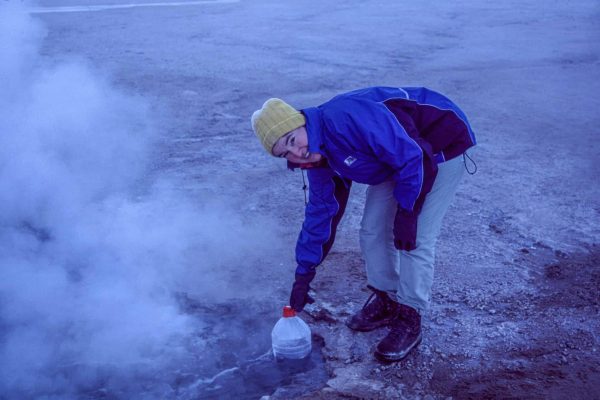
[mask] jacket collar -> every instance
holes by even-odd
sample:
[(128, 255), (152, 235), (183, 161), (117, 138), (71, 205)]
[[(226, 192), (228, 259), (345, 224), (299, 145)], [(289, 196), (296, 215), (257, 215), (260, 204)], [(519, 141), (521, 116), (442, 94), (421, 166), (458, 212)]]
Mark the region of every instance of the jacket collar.
[(299, 169), (304, 170), (321, 167), (326, 167), (329, 165), (327, 159), (323, 157), (320, 161), (312, 163), (305, 163), (301, 164), (297, 163), (293, 163), (289, 161), (287, 161), (287, 167), (288, 169), (293, 171), (298, 168)]
[(310, 153), (319, 153), (325, 155), (322, 153), (323, 147), (323, 131), (322, 114), (321, 110), (315, 107), (311, 107), (300, 110), (305, 117), (306, 121), (306, 127), (308, 138), (308, 145)]
[(300, 110), (305, 117), (306, 121), (306, 126), (308, 141), (308, 148), (311, 153), (319, 153), (323, 155), (322, 161), (316, 163), (300, 164), (292, 163), (288, 161), (287, 164), (288, 169), (293, 170), (297, 168), (304, 169), (326, 166), (327, 163), (323, 153), (323, 132), (321, 110), (315, 107), (311, 107)]

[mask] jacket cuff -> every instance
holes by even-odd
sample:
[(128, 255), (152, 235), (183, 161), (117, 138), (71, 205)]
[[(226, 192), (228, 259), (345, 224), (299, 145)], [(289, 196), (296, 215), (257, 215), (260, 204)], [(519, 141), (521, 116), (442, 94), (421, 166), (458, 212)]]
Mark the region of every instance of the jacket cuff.
[(399, 220), (409, 222), (415, 221), (418, 217), (418, 213), (413, 210), (414, 211), (407, 211), (399, 206), (398, 205), (396, 214), (396, 218), (397, 222)]
[(299, 275), (313, 275), (313, 277), (316, 273), (316, 268), (314, 267), (311, 268), (302, 266), (303, 265), (298, 265), (295, 273)]
[(299, 283), (309, 285), (315, 277), (315, 272), (313, 271), (312, 273), (304, 275), (296, 273), (295, 278), (296, 283)]

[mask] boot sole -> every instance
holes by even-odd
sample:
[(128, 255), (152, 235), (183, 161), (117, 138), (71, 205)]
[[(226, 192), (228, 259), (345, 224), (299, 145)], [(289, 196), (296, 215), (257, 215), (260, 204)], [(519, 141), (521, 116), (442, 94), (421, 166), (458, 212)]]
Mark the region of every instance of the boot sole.
[(412, 350), (420, 344), (423, 336), (419, 334), (418, 338), (414, 341), (412, 345), (404, 351), (396, 353), (381, 353), (376, 350), (374, 353), (375, 357), (381, 362), (388, 363), (400, 361), (406, 357)]
[(379, 321), (379, 322), (368, 325), (353, 325), (349, 319), (346, 323), (347, 327), (355, 331), (364, 332), (368, 332), (383, 327), (390, 325), (388, 324), (394, 319), (392, 318), (388, 319)]

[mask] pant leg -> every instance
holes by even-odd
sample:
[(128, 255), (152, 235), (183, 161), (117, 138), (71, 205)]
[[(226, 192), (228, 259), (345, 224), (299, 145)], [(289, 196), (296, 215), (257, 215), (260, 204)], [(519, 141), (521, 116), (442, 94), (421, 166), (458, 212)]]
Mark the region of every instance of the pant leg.
[(439, 165), (438, 174), (431, 190), (426, 197), (422, 210), (418, 218), (417, 231), (416, 249), (409, 252), (405, 251), (399, 251), (399, 259), (398, 270), (399, 280), (396, 294), (399, 302), (410, 306), (422, 312), (429, 308), (434, 272), (435, 247), (440, 230), (443, 218), (453, 198), (464, 171), (462, 157), (457, 157)]
[(397, 202), (393, 194), (394, 182), (390, 181), (377, 185), (368, 186), (366, 193), (366, 198), (359, 236), (362, 253), (365, 260), (368, 284), (380, 290), (395, 293), (398, 285), (398, 273), (397, 269), (399, 253), (395, 248), (393, 242), (393, 226), (395, 214), (397, 207)]
[(431, 191), (427, 196), (418, 220), (416, 249), (409, 252), (396, 250), (393, 243), (393, 225), (397, 206), (397, 202), (393, 194), (395, 183), (390, 181), (368, 187), (360, 232), (360, 243), (366, 266), (368, 283), (377, 289), (393, 293), (399, 302), (409, 305), (421, 311), (429, 307), (434, 270), (435, 246), (443, 218), (452, 200), (463, 173), (463, 165), (461, 156), (439, 165), (439, 171)]

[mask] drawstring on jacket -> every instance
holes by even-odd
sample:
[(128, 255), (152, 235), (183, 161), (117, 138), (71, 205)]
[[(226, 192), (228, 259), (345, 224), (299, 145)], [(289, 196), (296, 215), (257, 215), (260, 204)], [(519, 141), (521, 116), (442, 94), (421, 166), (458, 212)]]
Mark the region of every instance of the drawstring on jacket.
[(301, 169), (303, 184), (303, 185), (302, 189), (304, 193), (304, 197), (305, 207), (307, 204), (307, 187), (304, 173), (304, 169)]
[[(471, 175), (474, 175), (477, 171), (477, 165), (474, 160), (470, 157), (466, 151), (463, 154), (463, 160), (466, 171)], [(473, 164), (474, 168), (472, 171), (469, 168), (466, 161), (467, 157), (472, 164)]]

